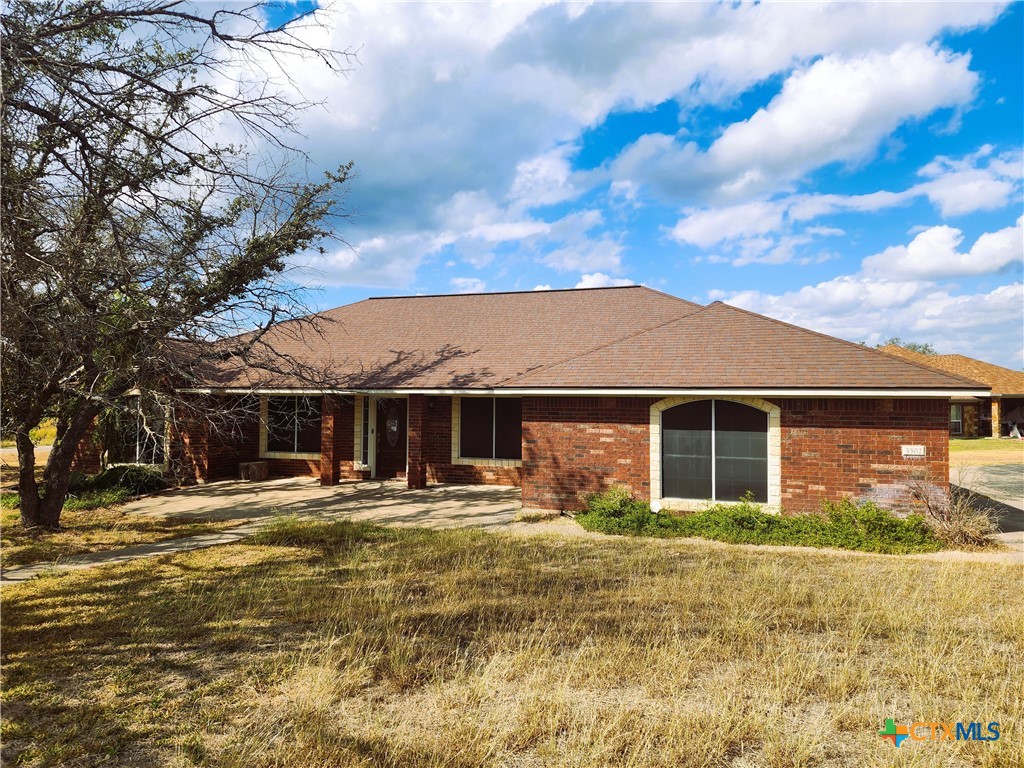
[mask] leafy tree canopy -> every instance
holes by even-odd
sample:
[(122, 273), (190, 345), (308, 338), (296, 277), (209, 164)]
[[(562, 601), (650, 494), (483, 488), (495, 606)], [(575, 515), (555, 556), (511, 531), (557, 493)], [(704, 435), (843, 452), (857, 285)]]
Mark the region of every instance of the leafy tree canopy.
[[(279, 29), (268, 28), (260, 5), (221, 7), (167, 0), (9, 1), (0, 27), (2, 222), (2, 429), (18, 444), (21, 515), (27, 524), (57, 526), (75, 448), (102, 411), (121, 406), (125, 392), (137, 392), (165, 406), (173, 402), (176, 384), (189, 381), (199, 367), (229, 356), (272, 367), (288, 361), (250, 359), (261, 334), (280, 321), (306, 314), (296, 285), (288, 279), (289, 256), (321, 248), (345, 213), (339, 203), (352, 166), (346, 165), (316, 181), (304, 177), (302, 153), (292, 146), (295, 114), (309, 106), (280, 79), (291, 57), (316, 58), (332, 72), (342, 72), (350, 54), (308, 45), (302, 27), (319, 23), (313, 13)], [(57, 435), (40, 483), (34, 476), (34, 448), (28, 432), (46, 418), (56, 419)]]

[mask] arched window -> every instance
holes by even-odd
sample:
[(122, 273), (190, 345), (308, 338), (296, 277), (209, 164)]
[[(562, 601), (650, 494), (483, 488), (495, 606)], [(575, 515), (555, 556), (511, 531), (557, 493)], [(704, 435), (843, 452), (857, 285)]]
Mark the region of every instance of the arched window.
[(757, 502), (768, 502), (768, 414), (756, 408), (727, 400), (700, 400), (676, 406), (662, 411), (662, 497), (667, 498), (737, 501), (749, 491)]

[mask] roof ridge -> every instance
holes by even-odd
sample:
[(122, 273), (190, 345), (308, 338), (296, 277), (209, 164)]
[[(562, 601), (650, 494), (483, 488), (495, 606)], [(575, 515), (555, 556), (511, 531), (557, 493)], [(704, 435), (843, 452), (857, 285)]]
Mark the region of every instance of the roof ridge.
[[(644, 285), (635, 284), (623, 286), (596, 286), (577, 288), (541, 289), (510, 291), (484, 291), (460, 293), (423, 294), (412, 295), (378, 296), (369, 297), (361, 301), (432, 298), (457, 298), (477, 296), (514, 295), (532, 295), (536, 294), (612, 290), (617, 290), (641, 288), (661, 293)], [(680, 301), (687, 301), (673, 296)], [(671, 294), (662, 294), (668, 296)]]
[(770, 316), (761, 314), (719, 301), (714, 301), (709, 307), (719, 306), (759, 318), (809, 334), (841, 343), (855, 349), (883, 356), (892, 359), (898, 359), (905, 363), (933, 372), (942, 374), (948, 377), (973, 386), (981, 386), (990, 390), (991, 388), (982, 383), (944, 371), (927, 366), (906, 358), (902, 358), (862, 344), (856, 343), (843, 339), (779, 320)]
[(500, 381), (499, 385), (507, 384), (528, 375), (533, 375), (541, 371), (562, 365), (573, 360), (583, 358), (600, 350), (622, 342), (651, 332), (657, 329), (676, 322), (685, 318), (689, 318), (708, 309), (711, 305), (701, 305), (680, 299), (696, 309), (663, 322), (593, 347), (582, 352), (548, 364), (536, 367), (525, 372), (521, 372)]

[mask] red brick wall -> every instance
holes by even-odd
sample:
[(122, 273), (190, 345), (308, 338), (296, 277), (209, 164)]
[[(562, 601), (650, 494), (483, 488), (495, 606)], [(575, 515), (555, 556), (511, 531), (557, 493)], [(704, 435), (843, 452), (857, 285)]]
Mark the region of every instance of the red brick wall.
[[(422, 398), (425, 408), (421, 438), (423, 469), (428, 483), (452, 483), (509, 485), (518, 486), (522, 485), (523, 469), (518, 467), (491, 467), (451, 464), (452, 445), (452, 398), (445, 396), (430, 396)], [(412, 458), (412, 436), (410, 432), (410, 463)], [(524, 412), (524, 439), (525, 435), (525, 416)], [(410, 410), (414, 407), (410, 400)]]
[(91, 425), (76, 448), (72, 461), (72, 470), (92, 474), (98, 474), (101, 468), (101, 446), (94, 439), (95, 425)]
[(585, 494), (613, 485), (626, 485), (640, 498), (649, 499), (650, 469), (650, 406), (657, 399), (616, 397), (596, 398), (559, 397), (528, 397), (523, 399), (523, 508), (579, 510)]
[[(354, 436), (355, 402), (353, 396), (329, 395), (323, 398), (323, 415), (322, 426), (321, 459), (314, 474), (318, 474), (323, 485), (335, 484), (341, 481), (363, 479), (368, 473), (355, 470), (353, 466), (354, 454)], [(282, 474), (287, 473), (290, 468), (286, 465)], [(270, 468), (273, 474), (275, 465), (272, 463)]]
[(199, 407), (224, 415), (211, 420), (198, 410), (178, 408), (170, 428), (171, 470), (180, 481), (206, 481), (238, 477), (238, 462), (256, 460), (258, 453), (258, 403), (253, 399), (234, 396), (204, 398)]
[[(836, 500), (847, 497), (872, 499), (889, 508), (909, 505), (909, 493), (906, 485), (908, 474), (925, 471), (934, 490), (948, 491), (948, 438), (949, 406), (946, 400), (891, 400), (784, 399), (775, 401), (781, 407), (782, 479), (782, 505), (785, 512), (817, 511), (823, 499)], [(925, 445), (925, 459), (903, 458), (901, 448), (903, 444)]]
[[(868, 400), (784, 399), (775, 401), (781, 408), (782, 450), (782, 506), (786, 512), (817, 511), (823, 498), (835, 500), (848, 496), (873, 499), (884, 505), (898, 507), (908, 504), (907, 474), (924, 468), (934, 490), (948, 490), (948, 403), (941, 400)], [(649, 409), (657, 398), (524, 398), (523, 413), (524, 451), (523, 508), (578, 509), (583, 495), (610, 485), (627, 485), (639, 499), (650, 499)], [(925, 445), (926, 459), (902, 459), (902, 444)]]
[(171, 472), (178, 483), (205, 482), (208, 478), (208, 425), (190, 409), (180, 407), (175, 409), (172, 418), (168, 424), (169, 442), (169, 463)]
[(427, 436), (427, 413), (429, 409), (430, 401), (423, 395), (411, 394), (408, 398), (408, 436), (407, 459), (407, 479), (409, 488), (425, 488), (427, 484), (427, 460), (423, 453), (425, 440)]

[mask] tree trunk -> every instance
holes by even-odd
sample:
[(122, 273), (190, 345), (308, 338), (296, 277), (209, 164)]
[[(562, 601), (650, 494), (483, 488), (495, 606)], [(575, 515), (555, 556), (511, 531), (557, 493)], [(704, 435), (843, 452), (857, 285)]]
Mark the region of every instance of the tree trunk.
[(19, 428), (15, 436), (19, 465), (19, 502), (22, 524), (27, 527), (39, 526), (50, 527), (57, 525), (59, 521), (54, 521), (53, 526), (41, 516), (39, 489), (35, 477), (35, 448), (27, 429)]
[(20, 466), (19, 489), (22, 522), (27, 526), (39, 526), (47, 528), (59, 528), (61, 511), (66, 497), (71, 474), (71, 467), (78, 444), (85, 435), (99, 410), (99, 405), (90, 402), (82, 406), (67, 424), (66, 428), (53, 443), (43, 474), (42, 494), (34, 478), (34, 448), (27, 434), (17, 434)]

